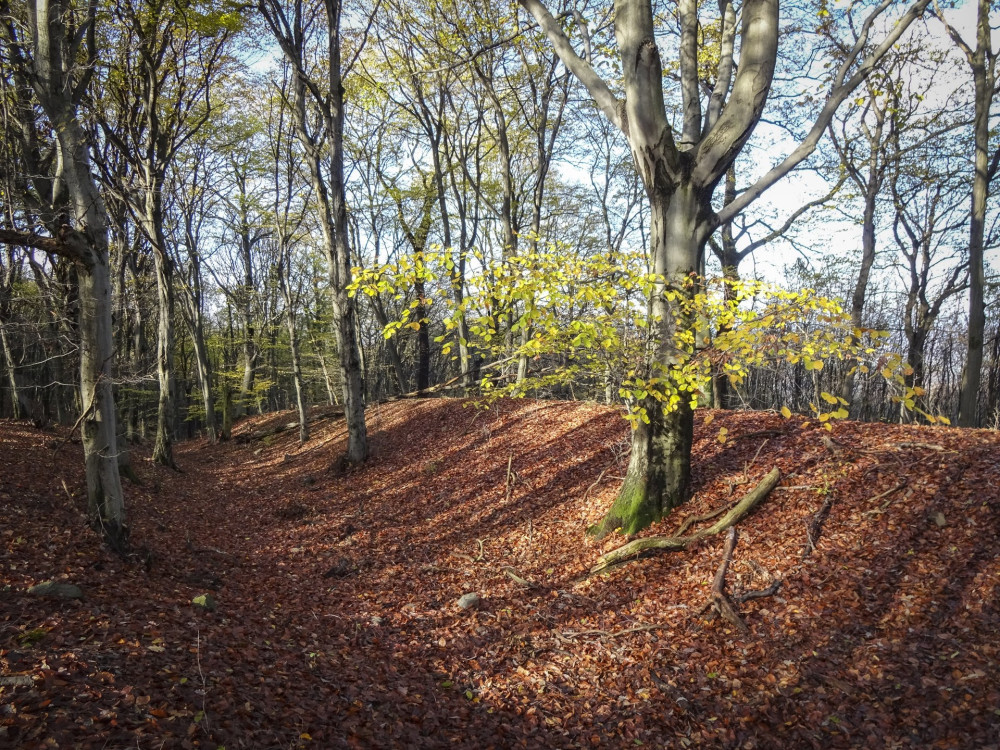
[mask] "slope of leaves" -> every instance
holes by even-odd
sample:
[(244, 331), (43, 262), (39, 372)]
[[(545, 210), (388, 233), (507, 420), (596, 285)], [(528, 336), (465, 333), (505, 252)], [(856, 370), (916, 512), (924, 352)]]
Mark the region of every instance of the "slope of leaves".
[[(15, 422), (0, 425), (0, 746), (104, 748), (453, 747), (995, 747), (1000, 731), (998, 668), (1000, 495), (996, 483), (1000, 438), (993, 432), (872, 424), (837, 423), (827, 447), (818, 431), (771, 413), (715, 413), (711, 426), (698, 419), (693, 498), (679, 517), (732, 504), (775, 464), (784, 473), (781, 485), (744, 523), (727, 584), (734, 594), (784, 580), (777, 594), (738, 605), (750, 635), (698, 615), (721, 557), (722, 536), (689, 550), (636, 561), (595, 578), (583, 575), (599, 554), (623, 543), (620, 537), (593, 544), (583, 534), (612, 500), (627, 461), (627, 427), (615, 409), (585, 403), (502, 401), (482, 412), (453, 399), (374, 405), (368, 415), (374, 455), (363, 467), (337, 470), (346, 439), (341, 421), (317, 422), (310, 443), (299, 448), (293, 430), (254, 440), (290, 415), (251, 419), (239, 428), (248, 440), (212, 447), (196, 441), (178, 447), (180, 474), (134, 459), (143, 485), (128, 487), (134, 556), (125, 562), (104, 551), (85, 524), (80, 446)], [(82, 602), (28, 597), (27, 587), (48, 579), (73, 581), (86, 591)], [(208, 593), (219, 601), (215, 612), (194, 607), (191, 598)], [(455, 601), (471, 591), (483, 598), (478, 609), (461, 610)], [(673, 516), (649, 533), (670, 533), (681, 520)]]

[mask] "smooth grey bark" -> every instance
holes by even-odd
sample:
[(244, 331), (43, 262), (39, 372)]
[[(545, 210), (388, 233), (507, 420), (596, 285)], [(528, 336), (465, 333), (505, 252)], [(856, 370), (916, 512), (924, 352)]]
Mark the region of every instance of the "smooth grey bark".
[(293, 136), (286, 123), (287, 109), (284, 102), (288, 89), (287, 74), (281, 82), (282, 99), (271, 110), (268, 123), (273, 191), (273, 213), (275, 221), (275, 239), (277, 243), (277, 256), (276, 273), (280, 292), (285, 304), (285, 320), (288, 332), (299, 425), (299, 439), (301, 445), (309, 440), (309, 432), (297, 315), (302, 297), (302, 286), (294, 291), (291, 283), (294, 240), (294, 235), (300, 228), (304, 219), (304, 207), (308, 202), (308, 196), (301, 196), (301, 206), (294, 206), (296, 176), (299, 164), (292, 142)]
[[(72, 1), (32, 0), (28, 7), (30, 69), (29, 76), (35, 94), (52, 127), (59, 155), (57, 179), (66, 187), (73, 226), (63, 225), (60, 238), (66, 247), (59, 252), (76, 262), (79, 290), (80, 372), (81, 423), (86, 469), (88, 508), (93, 522), (113, 549), (123, 553), (127, 545), (123, 491), (118, 468), (116, 417), (113, 393), (114, 355), (112, 332), (112, 297), (108, 247), (108, 223), (104, 202), (92, 176), (89, 142), (77, 115), (77, 107), (90, 81), (89, 67), (96, 61), (94, 25), (97, 6), (91, 4), (80, 16)], [(85, 40), (88, 65), (82, 70), (76, 65), (80, 42)], [(77, 18), (82, 18), (82, 26), (76, 26)]]
[[(563, 63), (585, 85), (598, 107), (626, 136), (650, 206), (649, 260), (660, 280), (654, 285), (649, 301), (651, 316), (646, 376), (665, 376), (692, 353), (679, 351), (674, 336), (678, 327), (693, 331), (695, 324), (681, 306), (670, 302), (665, 292), (672, 291), (689, 300), (695, 289), (687, 280), (700, 269), (705, 246), (714, 228), (729, 221), (813, 151), (839, 104), (856, 88), (909, 24), (921, 15), (929, 0), (919, 0), (868, 57), (862, 59), (873, 23), (892, 1), (885, 0), (864, 23), (856, 46), (849, 50), (836, 74), (826, 103), (806, 139), (783, 161), (716, 214), (711, 203), (713, 191), (748, 140), (764, 109), (774, 72), (778, 41), (778, 0), (749, 0), (743, 4), (739, 62), (731, 81), (725, 80), (728, 61), (720, 66), (718, 91), (722, 104), (708, 107), (707, 117), (701, 112), (697, 49), (697, 3), (684, 0), (678, 7), (682, 32), (680, 63), (683, 122), (680, 143), (676, 142), (665, 111), (662, 63), (656, 41), (652, 3), (647, 0), (618, 0), (615, 4), (615, 33), (621, 62), (625, 99), (619, 100), (586, 59), (576, 53), (562, 28), (540, 0), (519, 0), (545, 33)], [(632, 457), (621, 494), (595, 532), (599, 537), (618, 529), (633, 534), (657, 520), (686, 499), (690, 475), (692, 413), (689, 398), (682, 395), (679, 406), (669, 415), (651, 396), (644, 404), (650, 422), (633, 431)]]
[[(291, 107), (297, 133), (312, 182), (328, 265), (334, 329), (343, 381), (342, 385), (348, 434), (347, 459), (353, 463), (361, 463), (367, 458), (368, 448), (364, 409), (364, 381), (360, 348), (357, 341), (357, 301), (347, 293), (351, 280), (351, 263), (344, 175), (344, 92), (341, 64), (341, 4), (339, 0), (324, 0), (326, 27), (324, 80), (322, 86), (309, 76), (302, 3), (294, 2), (290, 19), (286, 13), (285, 4), (279, 0), (260, 0), (258, 7), (293, 72)], [(308, 109), (315, 109), (321, 122), (320, 130), (311, 130)]]
[(306, 404), (304, 397), (304, 389), (299, 340), (296, 322), (297, 318), (296, 311), (297, 303), (296, 296), (292, 291), (288, 277), (287, 263), (283, 262), (279, 265), (278, 276), (281, 293), (285, 303), (285, 319), (289, 337), (289, 343), (296, 397), (296, 404), (299, 420), (299, 440), (301, 445), (309, 440), (309, 433)]
[(157, 416), (157, 425), (152, 456), (153, 461), (168, 467), (177, 468), (173, 458), (174, 428), (174, 371), (174, 299), (173, 288), (174, 264), (166, 249), (166, 243), (162, 230), (162, 212), (154, 210), (147, 214), (146, 230), (148, 239), (150, 232), (157, 239), (152, 243), (157, 297), (157, 327), (156, 358), (159, 389)]
[(993, 50), (989, 0), (977, 0), (976, 42), (974, 49), (947, 20), (942, 10), (935, 4), (936, 13), (954, 43), (965, 57), (972, 73), (974, 88), (974, 168), (969, 223), (969, 316), (966, 359), (961, 382), (957, 423), (964, 428), (978, 426), (979, 414), (978, 404), (981, 379), (985, 325), (984, 288), (985, 282), (984, 261), (986, 208), (991, 178), (996, 174), (1000, 160), (1000, 148), (990, 156), (990, 112), (996, 88), (996, 68), (998, 53)]
[(184, 232), (187, 251), (187, 261), (183, 269), (185, 278), (181, 294), (182, 311), (192, 342), (200, 395), (205, 416), (205, 428), (208, 441), (213, 444), (218, 441), (218, 421), (216, 417), (213, 387), (213, 374), (204, 329), (204, 299), (202, 282), (201, 255), (199, 247), (200, 233), (196, 227), (194, 212), (187, 210), (190, 206), (184, 206)]

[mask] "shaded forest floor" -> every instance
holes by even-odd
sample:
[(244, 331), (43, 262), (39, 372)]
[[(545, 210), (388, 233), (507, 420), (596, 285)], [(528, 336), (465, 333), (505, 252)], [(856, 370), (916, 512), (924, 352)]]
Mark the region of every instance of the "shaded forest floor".
[[(684, 517), (732, 504), (774, 465), (782, 469), (782, 484), (744, 521), (726, 586), (736, 594), (783, 579), (778, 594), (737, 605), (750, 635), (699, 615), (722, 555), (722, 534), (687, 550), (633, 562), (598, 577), (582, 577), (600, 554), (624, 542), (619, 536), (594, 544), (583, 533), (611, 503), (627, 460), (627, 425), (614, 409), (583, 403), (504, 401), (482, 412), (453, 399), (375, 405), (367, 412), (373, 456), (364, 466), (341, 472), (335, 466), (346, 439), (341, 421), (319, 421), (309, 444), (299, 448), (296, 431), (213, 447), (197, 441), (177, 446), (178, 474), (135, 457), (142, 486), (126, 486), (135, 555), (125, 562), (104, 551), (84, 522), (81, 447), (19, 423), (0, 422), (0, 747), (139, 748), (454, 747), (997, 748), (1000, 741), (1000, 560), (1000, 437), (996, 432), (847, 423), (835, 425), (836, 453), (823, 446), (820, 431), (767, 413), (717, 413), (709, 426), (698, 412), (693, 500), (651, 533), (670, 533)], [(25, 590), (49, 578), (75, 583), (86, 593), (81, 601), (39, 599)], [(245, 421), (239, 434), (290, 421), (285, 414)], [(461, 610), (455, 602), (470, 591), (483, 597), (479, 609)], [(193, 596), (214, 595), (215, 612), (192, 606)], [(717, 442), (718, 427), (727, 427), (730, 441)], [(811, 528), (816, 550), (805, 555)]]

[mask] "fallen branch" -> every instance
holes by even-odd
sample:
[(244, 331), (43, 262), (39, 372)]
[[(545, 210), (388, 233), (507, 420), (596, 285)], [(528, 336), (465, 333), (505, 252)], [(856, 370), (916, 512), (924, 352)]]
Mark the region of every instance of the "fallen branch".
[(741, 633), (745, 635), (749, 633), (749, 629), (741, 619), (725, 593), (725, 579), (733, 554), (738, 537), (738, 532), (735, 527), (731, 527), (728, 534), (722, 561), (717, 571), (712, 587), (709, 600), (699, 613), (699, 615), (710, 609), (727, 621)]
[(806, 558), (815, 550), (823, 524), (833, 504), (833, 494), (828, 494), (821, 507), (813, 516), (806, 529), (807, 537), (807, 541), (802, 555), (802, 559)]
[(939, 452), (945, 452), (947, 449), (940, 445), (920, 442), (899, 442), (896, 447), (903, 448), (918, 448), (936, 451)]
[(30, 675), (0, 675), (0, 687), (32, 687), (34, 684), (34, 678)]
[[(297, 421), (282, 424), (258, 431), (250, 431), (239, 434), (232, 439), (235, 444), (246, 444), (256, 440), (260, 440), (292, 430), (298, 429), (301, 424)], [(328, 418), (345, 416), (344, 406), (333, 406), (325, 408), (321, 413), (307, 417), (307, 426)]]
[(751, 439), (757, 437), (777, 437), (784, 436), (788, 434), (787, 430), (773, 429), (766, 429), (735, 436), (732, 440), (738, 440)]
[(635, 540), (600, 557), (597, 564), (590, 571), (591, 575), (625, 562), (642, 554), (656, 550), (672, 551), (681, 550), (694, 542), (724, 531), (742, 520), (764, 499), (777, 484), (780, 479), (780, 470), (775, 467), (720, 520), (708, 528), (688, 536), (651, 537)]
[(597, 479), (589, 486), (585, 492), (581, 502), (586, 502), (587, 499), (590, 493), (602, 480), (605, 474), (611, 467), (607, 467), (601, 471)]
[(704, 514), (697, 516), (692, 516), (686, 517), (678, 529), (674, 532), (674, 536), (681, 536), (692, 525), (712, 519), (725, 512), (728, 506), (720, 506), (719, 508)]
[(504, 569), (504, 573), (515, 582), (528, 588), (534, 588), (536, 584), (516, 574), (512, 568), (506, 567)]
[(763, 589), (744, 592), (738, 595), (732, 597), (733, 601), (740, 603), (760, 598), (764, 598), (776, 594), (782, 583), (782, 579), (776, 579), (769, 585)]
[[(906, 487), (908, 483), (902, 482), (893, 487), (871, 498), (868, 502), (871, 503), (888, 496)], [(889, 499), (878, 508), (866, 511), (861, 515), (872, 515), (881, 514), (885, 512), (893, 499)]]

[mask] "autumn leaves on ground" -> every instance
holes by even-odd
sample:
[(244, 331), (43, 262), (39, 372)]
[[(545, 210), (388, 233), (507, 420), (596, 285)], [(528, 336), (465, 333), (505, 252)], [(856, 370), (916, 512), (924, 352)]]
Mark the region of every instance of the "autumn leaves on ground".
[[(345, 443), (342, 421), (330, 416), (313, 423), (313, 439), (300, 449), (296, 429), (265, 435), (292, 418), (285, 414), (247, 421), (228, 445), (188, 442), (177, 451), (181, 474), (135, 459), (142, 485), (128, 487), (134, 554), (125, 561), (103, 550), (82, 515), (80, 448), (63, 434), (0, 422), (0, 746), (21, 748), (578, 747), (996, 748), (1000, 737), (998, 665), (1000, 493), (1000, 440), (995, 432), (839, 423), (825, 446), (824, 431), (769, 413), (698, 413), (693, 501), (650, 533), (671, 533), (684, 518), (733, 504), (775, 465), (783, 472), (780, 486), (744, 521), (725, 585), (749, 633), (702, 613), (723, 551), (724, 535), (586, 578), (599, 554), (624, 543), (619, 535), (594, 544), (583, 533), (611, 502), (627, 461), (627, 426), (615, 409), (589, 404), (508, 400), (481, 411), (454, 399), (374, 405), (368, 415), (374, 455), (363, 467), (338, 472), (336, 459)], [(26, 589), (49, 579), (81, 586), (81, 601), (31, 596)], [(739, 603), (741, 593), (765, 588), (781, 578), (776, 594)], [(461, 609), (457, 600), (478, 593), (479, 607)], [(214, 611), (191, 603), (207, 594)]]

